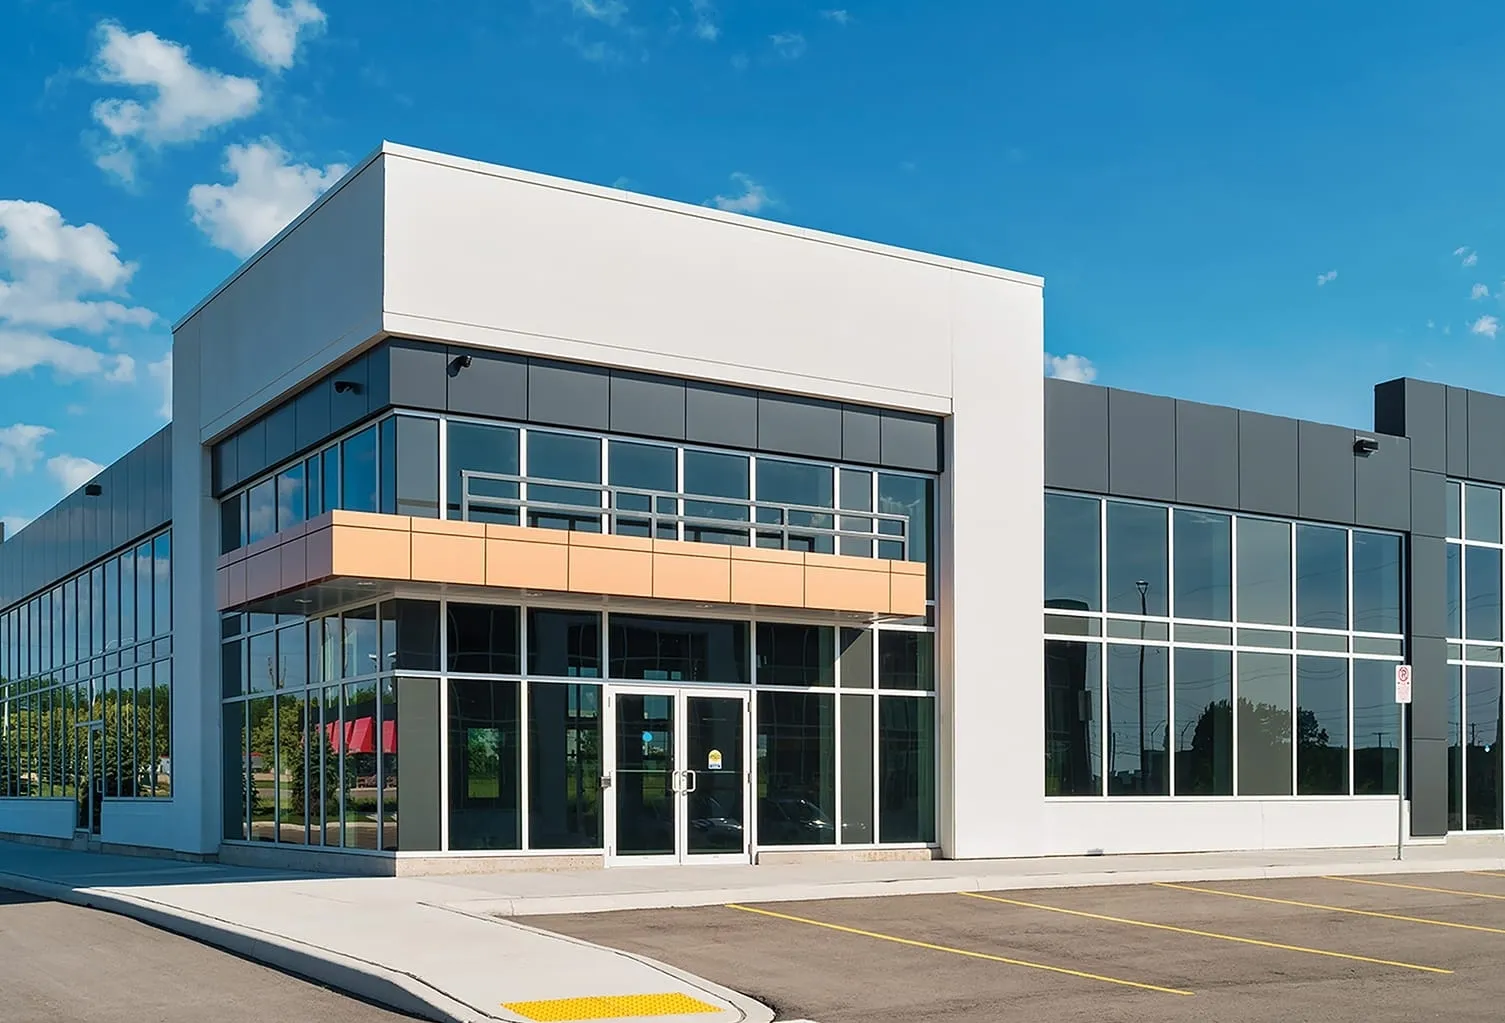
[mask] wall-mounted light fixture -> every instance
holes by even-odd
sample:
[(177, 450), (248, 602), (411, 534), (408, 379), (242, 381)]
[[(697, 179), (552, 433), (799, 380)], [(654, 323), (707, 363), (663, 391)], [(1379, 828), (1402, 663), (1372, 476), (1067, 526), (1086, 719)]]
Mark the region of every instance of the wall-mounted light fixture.
[(334, 383), (334, 392), (337, 394), (352, 393), (359, 394), (361, 390), (361, 386), (357, 383), (353, 381), (343, 380), (336, 380)]
[(1360, 435), (1355, 438), (1353, 448), (1355, 455), (1366, 457), (1370, 454), (1376, 452), (1379, 448), (1379, 443), (1376, 437)]
[(102, 495), (103, 491), (102, 485), (98, 483), (89, 483), (84, 486), (83, 491), (84, 495), (88, 497), (98, 497)]
[(470, 368), (473, 362), (473, 357), (469, 354), (463, 354), (456, 357), (454, 361), (457, 368), (466, 369)]

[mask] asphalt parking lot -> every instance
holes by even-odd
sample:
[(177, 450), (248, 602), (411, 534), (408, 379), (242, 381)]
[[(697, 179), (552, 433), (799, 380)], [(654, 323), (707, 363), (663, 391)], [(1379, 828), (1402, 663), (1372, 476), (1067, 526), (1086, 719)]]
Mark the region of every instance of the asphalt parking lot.
[(191, 1023), (239, 1017), (274, 1020), (317, 1020), (321, 1023), (408, 1023), (409, 1017), (353, 1000), (321, 987), (120, 916), (44, 900), (0, 888), (0, 1020), (11, 1023)]
[(532, 918), (529, 924), (659, 959), (757, 998), (776, 1008), (780, 1018), (836, 1023), (882, 1020), (992, 1023), (1002, 1018), (1059, 1021), (1336, 1021), (1500, 1020), (1505, 995), (1505, 873), (1486, 872), (948, 894)]

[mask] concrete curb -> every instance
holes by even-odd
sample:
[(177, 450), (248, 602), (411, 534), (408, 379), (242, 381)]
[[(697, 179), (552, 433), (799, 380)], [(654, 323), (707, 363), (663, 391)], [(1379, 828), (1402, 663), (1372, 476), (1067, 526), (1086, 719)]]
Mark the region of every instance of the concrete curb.
[(1443, 873), (1476, 870), (1505, 871), (1505, 856), (1453, 860), (1374, 861), (1286, 864), (1216, 868), (1168, 868), (1149, 870), (1024, 874), (962, 875), (876, 881), (840, 882), (804, 882), (770, 886), (667, 891), (470, 900), (454, 905), (468, 912), (501, 917), (522, 917), (668, 908), (692, 908), (743, 902), (766, 903), (878, 897), (911, 894), (946, 894), (962, 890), (985, 891), (1116, 886), (1165, 882), (1185, 883), (1313, 877), (1329, 874), (1372, 875)]
[(0, 886), (43, 898), (125, 916), (374, 1003), (436, 1023), (484, 1023), (495, 1020), (521, 1023), (515, 1016), (490, 1014), (454, 999), (416, 977), (343, 954), (146, 900), (98, 889), (77, 888), (25, 875), (0, 872)]

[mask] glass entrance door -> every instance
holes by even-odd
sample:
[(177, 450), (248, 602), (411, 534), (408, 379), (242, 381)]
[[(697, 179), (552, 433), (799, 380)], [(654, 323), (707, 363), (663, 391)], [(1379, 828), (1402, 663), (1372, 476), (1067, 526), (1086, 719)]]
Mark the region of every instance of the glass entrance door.
[(609, 845), (615, 862), (678, 862), (720, 860), (747, 861), (749, 844), (746, 828), (748, 798), (747, 695), (737, 691), (620, 690), (612, 695), (614, 761), (611, 770), (613, 837)]

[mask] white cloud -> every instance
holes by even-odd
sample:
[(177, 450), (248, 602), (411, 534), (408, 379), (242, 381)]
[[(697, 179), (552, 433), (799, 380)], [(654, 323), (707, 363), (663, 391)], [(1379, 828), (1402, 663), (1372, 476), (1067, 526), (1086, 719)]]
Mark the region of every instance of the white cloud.
[(3, 526), (3, 535), (8, 538), (13, 536), (29, 525), (32, 520), (21, 516), (0, 516), (0, 526)]
[(1337, 278), (1338, 273), (1335, 269), (1317, 274), (1317, 286), (1321, 287)]
[(1097, 377), (1097, 368), (1087, 357), (1075, 354), (1055, 356), (1045, 352), (1044, 359), (1044, 375), (1052, 378), (1086, 383), (1090, 383)]
[(274, 0), (244, 0), (237, 7), (228, 24), (232, 34), (253, 59), (271, 70), (280, 71), (290, 69), (294, 64), (300, 35), (311, 36), (323, 30), (327, 21), (326, 14), (311, 0), (290, 0), (285, 5)]
[(170, 420), (172, 416), (172, 379), (173, 357), (170, 349), (162, 359), (148, 364), (147, 370), (149, 377), (160, 385), (162, 389), (162, 399), (158, 412), (164, 420)]
[(1490, 293), (1488, 286), (1482, 283), (1475, 283), (1471, 290), (1471, 299), (1478, 300), (1489, 297)]
[(773, 34), (769, 38), (776, 52), (783, 58), (792, 60), (798, 58), (806, 51), (807, 44), (803, 34), (790, 32)]
[(346, 172), (347, 166), (336, 162), (322, 169), (311, 165), (290, 163), (286, 151), (268, 138), (258, 142), (226, 147), (224, 169), (234, 176), (232, 184), (196, 184), (190, 189), (188, 199), (195, 223), (210, 239), (213, 244), (243, 258), (250, 255), (267, 242)]
[(97, 100), (92, 107), (93, 118), (112, 138), (96, 156), (96, 164), (128, 182), (134, 180), (135, 164), (134, 142), (152, 147), (197, 139), (210, 129), (251, 115), (260, 105), (260, 89), (256, 81), (193, 65), (187, 47), (145, 31), (131, 34), (117, 24), (105, 22), (99, 26), (99, 47), (95, 60), (95, 73), (102, 82), (134, 88), (146, 94), (144, 99), (109, 98)]
[(1487, 314), (1480, 317), (1470, 325), (1470, 332), (1494, 339), (1499, 329), (1499, 321), (1496, 316)]
[(0, 472), (12, 478), (19, 472), (29, 472), (40, 458), (42, 441), (53, 432), (49, 427), (17, 423), (7, 427), (0, 427)]
[(776, 204), (776, 200), (771, 197), (766, 188), (744, 173), (735, 171), (730, 177), (740, 190), (737, 194), (719, 195), (710, 200), (710, 204), (725, 211), (749, 214), (757, 214), (767, 207)]
[(843, 26), (850, 24), (852, 17), (850, 13), (844, 9), (835, 9), (833, 10), (822, 10), (820, 13), (821, 17)]
[(102, 472), (105, 467), (87, 458), (65, 454), (61, 454), (47, 460), (47, 471), (62, 484), (65, 493), (71, 493), (81, 487)]
[(620, 24), (628, 10), (627, 4), (621, 0), (570, 0), (571, 7), (576, 14), (612, 25)]
[(121, 297), (137, 266), (121, 260), (115, 242), (96, 224), (67, 225), (59, 211), (43, 203), (20, 200), (4, 200), (0, 202), (0, 377), (45, 367), (68, 377), (99, 376), (117, 384), (134, 380), (135, 361), (128, 355), (102, 352), (87, 345), (54, 337), (51, 331), (70, 330), (98, 334), (124, 327), (148, 327), (157, 317), (149, 310), (99, 295), (114, 294)]
[(1462, 267), (1471, 267), (1477, 264), (1477, 252), (1467, 246), (1460, 246), (1453, 251), (1453, 255), (1460, 258)]
[(741, 71), (746, 70), (750, 62), (748, 57), (744, 54), (739, 53), (733, 55), (730, 61), (732, 67), (736, 70)]
[(705, 41), (712, 42), (719, 38), (720, 29), (715, 19), (716, 13), (712, 0), (690, 0), (695, 19), (693, 30), (695, 36)]

